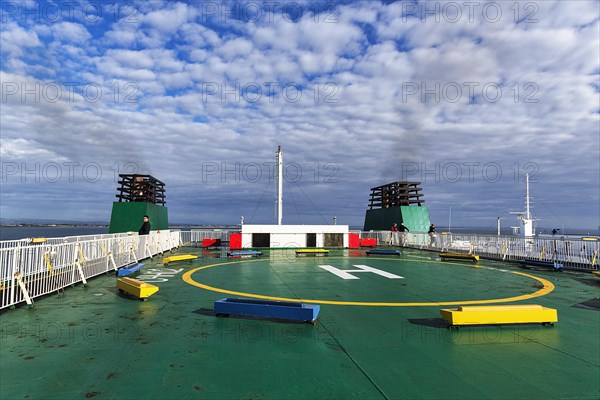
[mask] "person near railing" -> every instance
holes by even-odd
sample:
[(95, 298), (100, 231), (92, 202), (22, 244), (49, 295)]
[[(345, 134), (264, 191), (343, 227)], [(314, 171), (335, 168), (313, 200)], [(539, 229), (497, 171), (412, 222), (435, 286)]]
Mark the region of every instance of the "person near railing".
[(151, 229), (151, 226), (149, 221), (149, 217), (148, 215), (144, 215), (143, 218), (143, 223), (140, 229), (139, 230), (139, 235), (148, 235)]
[(402, 221), (398, 229), (400, 233), (400, 246), (404, 247), (406, 243), (407, 236), (407, 232), (409, 232), (410, 231), (408, 227), (405, 226), (403, 222)]
[(431, 224), (428, 232), (430, 239), (430, 246), (433, 247), (436, 245), (436, 229), (434, 224)]
[(389, 245), (394, 245), (396, 242), (396, 237), (398, 230), (397, 223), (394, 223), (391, 228), (390, 231), (391, 231), (390, 234)]

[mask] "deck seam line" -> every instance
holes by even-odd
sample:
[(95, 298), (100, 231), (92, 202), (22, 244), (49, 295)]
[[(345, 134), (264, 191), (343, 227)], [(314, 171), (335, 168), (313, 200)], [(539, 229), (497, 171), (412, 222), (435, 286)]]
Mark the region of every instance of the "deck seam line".
[[(512, 331), (512, 333), (524, 339), (532, 342), (547, 348), (558, 352), (578, 360), (596, 367), (600, 367), (600, 365), (595, 363), (576, 356), (550, 346), (538, 341), (531, 339), (516, 332)], [(510, 329), (506, 328), (504, 328), (500, 326), (500, 329), (505, 329), (503, 330), (511, 331)]]
[(377, 390), (386, 400), (390, 400), (390, 398), (383, 390), (360, 365), (354, 358), (331, 332), (326, 325), (319, 321), (320, 324), (335, 342), (342, 350), (359, 370)]
[[(359, 370), (386, 400), (391, 400), (386, 394), (376, 383), (370, 376), (359, 364), (349, 353), (346, 349), (332, 333), (320, 320), (321, 325), (329, 335), (342, 350), (346, 355)], [(294, 297), (299, 298), (296, 294), (288, 285), (279, 275), (275, 269), (271, 264), (271, 269), (277, 277), (286, 287)]]

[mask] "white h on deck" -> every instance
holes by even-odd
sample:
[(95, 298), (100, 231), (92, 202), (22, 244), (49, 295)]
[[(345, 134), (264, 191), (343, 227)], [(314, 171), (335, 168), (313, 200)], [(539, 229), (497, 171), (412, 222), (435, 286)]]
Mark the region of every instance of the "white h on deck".
[(319, 265), (320, 268), (332, 273), (343, 279), (361, 279), (351, 274), (352, 273), (361, 273), (368, 272), (376, 274), (385, 277), (389, 279), (404, 279), (403, 277), (365, 265), (353, 265), (353, 267), (359, 268), (354, 270), (341, 270), (335, 267), (328, 265)]

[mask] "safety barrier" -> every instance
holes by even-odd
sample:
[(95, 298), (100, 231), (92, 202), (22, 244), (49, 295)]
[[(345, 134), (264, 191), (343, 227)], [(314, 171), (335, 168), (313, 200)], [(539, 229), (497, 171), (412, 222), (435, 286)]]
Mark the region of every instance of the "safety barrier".
[[(228, 240), (229, 234), (238, 230), (224, 229), (204, 229), (187, 231), (174, 230), (168, 231), (152, 231), (148, 236), (139, 236), (135, 233), (110, 234), (51, 238), (40, 240), (25, 239), (0, 242), (0, 309), (12, 306), (25, 301), (31, 303), (31, 299), (61, 290), (70, 285), (81, 282), (86, 283), (89, 278), (180, 246), (200, 242), (206, 238)], [(397, 233), (393, 235), (388, 231), (352, 231), (362, 238), (376, 238), (379, 244), (388, 244), (430, 250), (440, 252), (445, 251), (473, 253), (485, 258), (507, 261), (530, 260), (562, 263), (565, 269), (599, 270), (600, 256), (600, 241), (572, 237), (540, 236), (529, 238), (509, 236), (439, 233), (434, 236), (424, 233)]]
[(34, 298), (62, 290), (66, 287), (80, 282), (87, 284), (87, 279), (142, 259), (148, 258), (181, 245), (181, 236), (179, 231), (152, 231), (150, 235), (140, 236), (136, 234), (114, 234), (98, 235), (94, 238), (81, 236), (79, 241), (71, 238), (51, 238), (36, 243), (28, 239), (10, 242), (16, 246), (8, 247), (4, 241), (0, 247), (0, 309), (16, 305), (25, 301), (30, 304)]
[(219, 239), (223, 242), (228, 242), (230, 233), (239, 232), (239, 229), (193, 229), (190, 233), (190, 242), (195, 243), (202, 242), (202, 239)]
[(380, 244), (391, 243), (395, 246), (401, 246), (438, 251), (449, 251), (473, 253), (485, 258), (506, 261), (529, 260), (555, 262), (562, 263), (566, 269), (598, 270), (600, 261), (600, 240), (585, 240), (578, 237), (560, 236), (538, 236), (527, 238), (512, 236), (507, 236), (443, 233), (437, 233), (433, 236), (426, 233), (397, 233), (393, 235), (388, 231), (361, 232), (361, 237), (376, 237)]

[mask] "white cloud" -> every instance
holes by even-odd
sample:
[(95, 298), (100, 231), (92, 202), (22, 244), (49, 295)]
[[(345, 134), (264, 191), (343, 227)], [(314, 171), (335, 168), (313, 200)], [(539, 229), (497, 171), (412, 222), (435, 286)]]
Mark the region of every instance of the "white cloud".
[(87, 42), (91, 37), (91, 36), (87, 29), (82, 25), (77, 23), (67, 22), (62, 22), (52, 25), (52, 31), (55, 38), (59, 40), (69, 42), (81, 44)]
[(218, 48), (216, 52), (220, 55), (226, 60), (231, 60), (237, 57), (244, 57), (248, 55), (252, 52), (253, 46), (251, 42), (243, 38), (236, 38), (228, 41)]
[(36, 33), (32, 31), (28, 31), (12, 22), (10, 22), (5, 24), (0, 32), (0, 50), (9, 54), (13, 57), (21, 57), (24, 53), (24, 49), (41, 46), (41, 43)]
[[(76, 93), (72, 101), (33, 101), (17, 93), (1, 105), (3, 158), (29, 160), (45, 157), (103, 163), (132, 162), (168, 183), (169, 201), (186, 216), (199, 211), (195, 204), (223, 212), (194, 222), (233, 222), (259, 198), (267, 183), (232, 182), (219, 176), (202, 183), (203, 162), (213, 162), (233, 168), (237, 163), (270, 162), (277, 144), (283, 144), (287, 161), (302, 164), (307, 192), (324, 214), (338, 212), (343, 202), (350, 224), (361, 224), (369, 186), (401, 178), (403, 163), (414, 162), (432, 171), (437, 163), (497, 163), (503, 167), (503, 182), (493, 185), (483, 179), (479, 169), (476, 181), (452, 186), (440, 176), (425, 176), (426, 193), (434, 219), (446, 211), (448, 201), (466, 204), (475, 200), (482, 210), (464, 214), (482, 219), (522, 193), (521, 185), (512, 181), (515, 164), (534, 163), (539, 167), (537, 197), (549, 197), (573, 175), (588, 183), (578, 186), (581, 198), (560, 209), (576, 218), (583, 210), (597, 220), (597, 214), (583, 198), (597, 198), (598, 98), (599, 22), (589, 16), (599, 9), (595, 2), (581, 2), (578, 7), (564, 3), (540, 3), (536, 24), (514, 23), (511, 13), (497, 23), (490, 23), (480, 16), (451, 23), (402, 17), (406, 3), (359, 2), (339, 6), (332, 24), (308, 14), (294, 24), (280, 15), (254, 22), (211, 20), (209, 29), (196, 19), (197, 9), (181, 3), (139, 2), (138, 23), (89, 28), (87, 40), (78, 24), (23, 27), (11, 21), (2, 26), (3, 82), (34, 84), (49, 79), (79, 79), (101, 85), (103, 97), (94, 103)], [(430, 91), (436, 84), (477, 82), (476, 100), (472, 104), (465, 87), (461, 98), (454, 103), (440, 93), (422, 98), (420, 92), (407, 97), (406, 83), (425, 84)], [(312, 182), (315, 164), (337, 164), (339, 181), (335, 186)], [(266, 82), (302, 84), (301, 97), (294, 103), (279, 88), (268, 98)], [(224, 87), (230, 90), (237, 84), (258, 83), (260, 93), (246, 93), (246, 97), (221, 92)], [(495, 102), (485, 99), (480, 90), (485, 83), (499, 83), (503, 95)], [(222, 198), (231, 198), (231, 185), (244, 200), (224, 205)], [(192, 198), (188, 186), (211, 188)], [(205, 84), (216, 83), (217, 93), (207, 94)], [(305, 217), (313, 211), (311, 206), (301, 207)], [(58, 40), (45, 46), (53, 33)], [(112, 183), (102, 191), (114, 191)], [(125, 101), (130, 94), (137, 103)]]
[(180, 3), (176, 3), (171, 9), (154, 11), (147, 14), (143, 17), (143, 23), (148, 25), (157, 30), (163, 33), (172, 33), (178, 30), (188, 19), (188, 14), (193, 10), (188, 8), (186, 4)]
[(111, 58), (122, 66), (127, 68), (138, 69), (150, 69), (154, 67), (154, 60), (151, 56), (149, 52), (143, 51), (122, 50), (108, 50), (106, 54), (106, 58)]
[(68, 161), (68, 159), (57, 155), (56, 153), (47, 150), (42, 147), (40, 143), (32, 140), (18, 139), (2, 139), (2, 146), (0, 149), (0, 156), (5, 157), (5, 159), (32, 159), (38, 162), (59, 162)]

